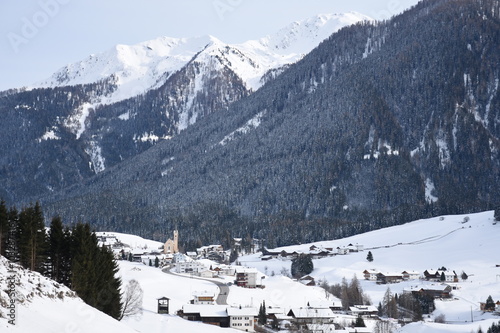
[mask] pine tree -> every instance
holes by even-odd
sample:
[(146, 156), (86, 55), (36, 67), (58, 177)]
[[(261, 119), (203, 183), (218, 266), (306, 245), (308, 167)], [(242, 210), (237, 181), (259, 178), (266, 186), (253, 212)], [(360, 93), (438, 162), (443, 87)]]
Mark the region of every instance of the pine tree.
[(107, 314), (117, 319), (121, 314), (121, 305), (120, 294), (121, 280), (116, 277), (118, 270), (117, 264), (111, 251), (105, 247), (99, 248), (95, 234), (92, 232), (89, 225), (78, 223), (73, 229), (73, 244), (72, 287), (77, 293), (86, 303)]
[(313, 264), (311, 256), (308, 254), (300, 254), (298, 257), (292, 260), (291, 268), (291, 272), (292, 276), (298, 278), (311, 273), (313, 270)]
[(154, 265), (157, 269), (159, 266), (159, 258), (157, 257), (155, 257)]
[(495, 304), (493, 300), (491, 295), (489, 295), (486, 301), (485, 308), (484, 306), (485, 311), (493, 311), (495, 308)]
[(19, 239), (20, 261), (23, 266), (33, 271), (44, 273), (47, 245), (47, 236), (45, 230), (44, 220), (40, 205), (37, 201), (34, 207), (29, 207), (22, 210), (19, 216)]
[(358, 315), (358, 316), (355, 321), (354, 323), (354, 327), (366, 327), (366, 326), (362, 317)]
[(265, 301), (264, 300), (259, 309), (258, 317), (258, 321), (259, 325), (263, 325), (266, 324), (267, 320), (267, 317), (265, 305)]
[(68, 285), (70, 284), (69, 278), (71, 269), (70, 238), (71, 237), (68, 230), (63, 228), (61, 217), (54, 217), (51, 222), (50, 229), (49, 228), (48, 254), (51, 270), (50, 274), (51, 278), (58, 282)]
[(5, 203), (5, 201), (1, 200), (0, 203), (0, 255), (5, 257), (6, 253), (7, 240), (9, 232), (9, 227), (8, 212)]
[(149, 258), (149, 266), (152, 267), (153, 265), (152, 260), (153, 259)]
[(373, 256), (371, 252), (372, 251), (369, 251), (366, 258), (367, 261), (371, 262), (375, 259), (373, 259)]

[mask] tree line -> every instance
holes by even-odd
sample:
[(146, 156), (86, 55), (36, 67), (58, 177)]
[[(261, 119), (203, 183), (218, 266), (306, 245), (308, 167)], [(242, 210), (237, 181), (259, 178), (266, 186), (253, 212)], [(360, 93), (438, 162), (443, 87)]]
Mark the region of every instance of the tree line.
[(78, 223), (70, 227), (64, 227), (61, 218), (57, 217), (52, 218), (49, 229), (45, 228), (45, 222), (40, 203), (26, 207), (19, 211), (14, 207), (8, 209), (3, 199), (0, 203), (0, 254), (12, 262), (18, 263), (23, 267), (40, 273), (45, 276), (65, 285), (75, 291), (79, 297), (89, 305), (117, 319), (122, 319), (121, 289), (121, 279), (117, 277), (118, 267), (112, 252), (105, 246), (99, 248), (97, 238), (89, 224)]

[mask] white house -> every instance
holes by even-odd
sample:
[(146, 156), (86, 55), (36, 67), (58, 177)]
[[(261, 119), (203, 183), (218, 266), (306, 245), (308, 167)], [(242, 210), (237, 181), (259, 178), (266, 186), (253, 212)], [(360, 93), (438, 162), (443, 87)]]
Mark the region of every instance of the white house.
[(372, 270), (367, 270), (363, 271), (363, 275), (366, 280), (375, 281), (377, 280), (377, 276), (380, 272), (374, 269), (370, 269)]
[(420, 279), (421, 275), (420, 272), (412, 270), (406, 270), (402, 272), (403, 278), (403, 280), (416, 280)]
[(178, 273), (192, 273), (197, 274), (201, 272), (206, 270), (206, 267), (202, 264), (196, 261), (192, 261), (190, 262), (184, 262), (176, 263), (175, 267), (175, 271)]
[(255, 288), (257, 285), (257, 277), (258, 271), (254, 268), (241, 267), (237, 267), (236, 270), (236, 282), (238, 286), (249, 288)]
[(230, 319), (230, 328), (236, 329), (248, 332), (255, 332), (255, 328), (254, 324), (255, 322), (255, 318), (259, 311), (255, 308), (240, 308), (228, 307), (227, 312)]
[(202, 292), (197, 292), (193, 293), (194, 298), (192, 302), (192, 304), (199, 305), (213, 305), (214, 303), (215, 294), (212, 292), (204, 291)]
[(199, 275), (200, 277), (205, 278), (214, 278), (216, 274), (216, 272), (209, 270), (205, 270), (199, 273)]

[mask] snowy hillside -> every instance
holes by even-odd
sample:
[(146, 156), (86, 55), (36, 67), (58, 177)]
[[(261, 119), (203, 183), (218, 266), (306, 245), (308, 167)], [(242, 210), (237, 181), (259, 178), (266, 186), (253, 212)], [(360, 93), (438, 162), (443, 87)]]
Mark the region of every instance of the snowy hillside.
[[(495, 301), (500, 300), (500, 267), (497, 267), (500, 263), (495, 247), (500, 236), (500, 223), (495, 223), (492, 211), (475, 214), (436, 217), (370, 232), (343, 239), (279, 248), (271, 251), (309, 252), (312, 245), (322, 248), (335, 248), (358, 244), (364, 246), (364, 251), (314, 260), (314, 270), (310, 275), (317, 280), (327, 280), (329, 284), (340, 283), (343, 277), (350, 280), (355, 274), (360, 281), (364, 291), (368, 294), (375, 305), (381, 301), (388, 286), (393, 293), (402, 294), (404, 289), (412, 288), (427, 283), (415, 280), (386, 285), (381, 285), (363, 279), (363, 270), (376, 270), (382, 272), (395, 272), (400, 273), (406, 270), (414, 270), (421, 274), (426, 270), (437, 269), (443, 266), (459, 275), (464, 271), (470, 277), (465, 281), (461, 281), (455, 284), (458, 289), (452, 292), (453, 298), (449, 301), (436, 301), (436, 309), (434, 316), (444, 314), (447, 321), (454, 324), (417, 323), (404, 326), (400, 332), (475, 332), (480, 324), (484, 330), (500, 318), (482, 312), (479, 308), (479, 302), (484, 302), (490, 294)], [(280, 272), (283, 268), (290, 270), (291, 261), (275, 259), (261, 262), (260, 255), (256, 254), (238, 259), (245, 265), (258, 268), (261, 272)], [(370, 263), (366, 259), (368, 251), (372, 252), (374, 260)], [(475, 322), (471, 324), (471, 312)]]
[[(338, 240), (284, 247), (271, 251), (308, 252), (313, 244), (318, 248), (340, 248), (352, 244), (363, 245), (363, 251), (314, 260), (314, 270), (311, 274), (318, 282), (327, 280), (330, 285), (340, 283), (343, 277), (351, 279), (355, 274), (360, 281), (363, 289), (375, 305), (381, 301), (388, 287), (395, 293), (402, 294), (403, 290), (431, 283), (420, 280), (413, 280), (385, 285), (363, 279), (363, 270), (378, 270), (382, 272), (400, 272), (404, 270), (424, 271), (444, 267), (459, 274), (463, 271), (469, 275), (468, 279), (452, 284), (456, 287), (450, 300), (435, 300), (436, 309), (432, 315), (424, 317), (425, 321), (404, 326), (397, 331), (402, 333), (425, 332), (476, 332), (480, 325), (484, 331), (500, 318), (479, 310), (479, 302), (484, 302), (490, 294), (495, 301), (500, 299), (498, 256), (494, 248), (498, 241), (500, 224), (494, 223), (493, 211), (459, 216), (444, 216), (418, 221)], [(6, 260), (2, 258), (0, 264), (0, 289), (1, 311), (0, 328), (9, 332), (59, 332), (72, 327), (77, 327), (83, 332), (155, 332), (165, 330), (181, 332), (238, 332), (195, 322), (190, 322), (173, 315), (191, 300), (195, 292), (219, 293), (219, 288), (208, 279), (200, 280), (189, 275), (169, 274), (160, 269), (133, 262), (119, 261), (120, 273), (124, 287), (132, 279), (137, 280), (144, 293), (142, 314), (126, 318), (122, 322), (118, 322), (86, 305), (67, 288), (41, 276), (37, 273), (31, 273), (16, 266), (16, 279), (21, 282), (16, 285), (18, 325), (14, 326), (8, 324), (6, 320), (8, 295), (6, 278), (11, 274), (8, 270)], [(278, 307), (285, 313), (288, 309), (340, 301), (319, 287), (306, 286), (280, 274), (290, 270), (291, 260), (279, 259), (261, 261), (261, 253), (238, 258), (243, 266), (256, 267), (260, 272), (258, 278), (265, 288), (249, 289), (230, 285), (227, 303), (231, 306), (259, 306), (264, 300), (267, 306)], [(105, 232), (97, 235), (116, 239), (134, 249), (157, 249), (161, 243), (147, 240), (132, 235)], [(170, 298), (170, 315), (157, 315), (157, 299), (164, 296)], [(432, 319), (441, 314), (445, 316), (447, 324), (436, 324)], [(213, 281), (233, 282), (234, 277), (224, 277)], [(366, 259), (368, 250), (372, 252), (374, 260), (370, 263)], [(341, 320), (352, 321), (352, 316), (339, 314)], [(373, 329), (375, 322), (369, 319), (366, 324)], [(204, 259), (204, 264), (217, 265)]]
[(163, 37), (133, 45), (117, 45), (111, 49), (99, 54), (91, 55), (82, 61), (65, 66), (48, 79), (35, 84), (31, 88), (63, 86), (94, 83), (104, 81), (115, 86), (115, 91), (106, 96), (101, 96), (97, 102), (104, 104), (109, 104), (135, 96), (162, 85), (169, 77), (191, 61), (205, 62), (205, 66), (211, 66), (210, 59), (218, 56), (227, 60), (224, 64), (240, 77), (249, 89), (256, 90), (262, 85), (261, 77), (268, 71), (297, 61), (319, 44), (323, 40), (341, 28), (370, 18), (358, 13), (320, 15), (293, 23), (274, 34), (258, 40), (233, 45), (227, 44), (211, 36), (188, 38), (177, 38)]
[[(87, 305), (68, 288), (36, 273), (23, 269), (16, 265), (10, 267), (8, 262), (4, 257), (0, 257), (0, 332), (37, 332), (41, 333), (58, 332), (116, 332), (131, 333), (135, 331), (105, 314)], [(16, 281), (14, 287), (16, 308), (15, 313), (15, 326), (8, 323), (11, 318), (6, 316), (12, 312), (7, 307), (10, 303), (12, 286), (9, 282), (13, 277)]]

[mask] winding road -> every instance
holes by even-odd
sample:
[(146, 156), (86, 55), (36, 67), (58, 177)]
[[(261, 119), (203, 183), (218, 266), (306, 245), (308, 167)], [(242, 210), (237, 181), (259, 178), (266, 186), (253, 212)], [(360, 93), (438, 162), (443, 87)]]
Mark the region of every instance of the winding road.
[(179, 277), (202, 280), (207, 281), (213, 283), (218, 286), (219, 290), (219, 293), (216, 299), (216, 304), (221, 305), (227, 305), (227, 299), (229, 292), (229, 288), (225, 283), (208, 279), (197, 277), (178, 274), (173, 273), (169, 270), (173, 267), (169, 266), (167, 266), (162, 269), (163, 274), (164, 273), (169, 274)]

